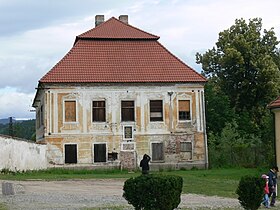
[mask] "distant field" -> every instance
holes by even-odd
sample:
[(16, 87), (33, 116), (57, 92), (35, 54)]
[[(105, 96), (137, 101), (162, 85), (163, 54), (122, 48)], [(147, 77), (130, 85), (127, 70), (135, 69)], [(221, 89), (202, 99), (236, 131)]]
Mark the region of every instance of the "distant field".
[[(245, 175), (251, 175), (255, 176), (260, 177), (262, 173), (267, 173), (269, 169), (255, 169), (235, 168), (233, 169), (220, 169), (198, 170), (187, 170), (173, 171), (151, 172), (152, 173), (171, 175), (178, 175), (182, 177), (184, 181), (183, 188), (183, 193), (191, 193), (209, 195), (215, 195), (225, 197), (237, 198), (235, 192), (239, 182), (240, 178)], [(48, 169), (50, 170), (37, 171), (21, 173), (7, 174), (0, 174), (0, 179), (5, 180), (34, 180), (38, 179), (43, 180), (56, 180), (79, 179), (127, 179), (131, 177), (139, 176), (141, 172), (132, 172), (116, 170), (78, 170), (56, 169)], [(0, 210), (1, 210), (1, 203), (0, 205)]]

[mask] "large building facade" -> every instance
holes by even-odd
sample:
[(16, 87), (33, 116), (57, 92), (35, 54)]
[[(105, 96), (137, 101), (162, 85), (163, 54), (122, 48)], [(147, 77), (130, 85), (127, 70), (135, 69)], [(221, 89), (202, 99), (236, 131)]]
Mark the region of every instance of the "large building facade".
[(174, 169), (195, 167), (208, 168), (207, 142), (205, 126), (204, 87), (206, 79), (196, 72), (172, 54), (158, 42), (159, 37), (148, 33), (129, 25), (127, 16), (122, 16), (104, 21), (104, 16), (96, 16), (96, 27), (76, 37), (74, 45), (67, 55), (40, 79), (33, 105), (36, 109), (36, 141), (47, 145), (47, 155), (49, 166), (84, 166), (109, 168), (116, 167), (131, 169), (137, 168), (143, 155), (147, 154), (151, 156), (151, 168), (155, 170), (161, 168), (170, 168)]

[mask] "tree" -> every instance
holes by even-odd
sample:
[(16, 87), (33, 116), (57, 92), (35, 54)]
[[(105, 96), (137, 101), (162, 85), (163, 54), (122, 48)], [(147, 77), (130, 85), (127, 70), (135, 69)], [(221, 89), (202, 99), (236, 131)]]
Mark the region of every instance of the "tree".
[(243, 208), (247, 210), (257, 210), (260, 206), (263, 199), (265, 182), (263, 179), (257, 177), (249, 176), (242, 176), (237, 189), (236, 192), (238, 195), (238, 199)]
[(280, 75), (279, 68), (280, 61), (279, 50), (277, 46), (279, 43), (273, 29), (262, 31), (262, 20), (259, 18), (253, 18), (248, 25), (244, 19), (237, 19), (234, 25), (225, 31), (219, 33), (219, 37), (215, 47), (202, 54), (197, 53), (197, 63), (202, 64), (203, 74), (207, 77), (213, 79), (219, 86), (224, 93), (229, 97), (231, 105), (237, 112), (246, 111), (253, 115), (253, 121), (259, 125), (261, 117), (266, 110), (266, 105), (276, 97), (279, 93)]
[[(209, 154), (216, 154), (216, 150), (222, 154), (228, 151), (221, 151), (220, 145), (227, 145), (222, 142), (222, 132), (226, 131), (229, 123), (236, 122), (236, 131), (239, 135), (238, 139), (242, 139), (246, 143), (242, 145), (231, 147), (236, 151), (245, 151), (246, 147), (242, 147), (250, 141), (255, 151), (250, 153), (253, 155), (260, 151), (265, 151), (262, 155), (269, 161), (273, 160), (273, 142), (274, 136), (271, 129), (272, 123), (272, 116), (266, 106), (279, 95), (280, 85), (280, 51), (277, 47), (279, 43), (273, 29), (267, 30), (262, 30), (262, 20), (259, 18), (249, 19), (248, 25), (244, 19), (237, 19), (231, 27), (219, 33), (218, 41), (214, 47), (203, 54), (197, 53), (196, 56), (198, 64), (202, 64), (202, 73), (209, 81), (205, 87), (206, 109), (206, 115), (208, 134), (211, 134), (209, 140), (210, 147)], [(251, 162), (255, 164), (260, 163), (256, 155), (251, 158)], [(231, 161), (225, 159), (225, 163)], [(210, 150), (214, 148), (214, 152)], [(216, 159), (219, 156), (215, 155)], [(229, 139), (224, 141), (230, 141)]]
[[(13, 129), (14, 137), (16, 137), (31, 140), (35, 141), (36, 139), (35, 121), (34, 119), (32, 120), (26, 120), (21, 122), (17, 122), (13, 123)], [(9, 124), (0, 124), (0, 134), (9, 135)]]
[(210, 133), (216, 134), (220, 133), (225, 126), (227, 122), (231, 122), (231, 121), (235, 116), (234, 110), (230, 107), (230, 104), (229, 97), (223, 93), (218, 85), (216, 84), (214, 79), (209, 79), (205, 87), (206, 108), (207, 112), (206, 111), (207, 128), (207, 132)]

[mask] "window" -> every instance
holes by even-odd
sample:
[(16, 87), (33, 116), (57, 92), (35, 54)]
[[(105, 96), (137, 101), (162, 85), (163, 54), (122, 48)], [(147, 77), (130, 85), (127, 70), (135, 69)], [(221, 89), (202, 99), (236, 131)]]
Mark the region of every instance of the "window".
[(105, 101), (93, 101), (93, 106), (92, 121), (95, 122), (104, 122), (106, 121), (105, 108)]
[(65, 113), (64, 112), (65, 116), (65, 122), (76, 122), (76, 101), (65, 101), (64, 103)]
[(134, 101), (121, 101), (121, 120), (124, 121), (134, 121), (135, 117), (134, 116)]
[(163, 121), (163, 113), (162, 100), (151, 100), (150, 103), (150, 121)]
[(77, 145), (75, 144), (69, 144), (65, 145), (65, 163), (72, 164), (70, 163), (74, 164), (72, 163), (77, 163)]
[(179, 120), (191, 120), (190, 111), (190, 100), (179, 100)]
[(44, 121), (44, 112), (43, 105), (41, 105), (36, 114), (36, 117), (37, 121), (36, 119), (37, 128), (39, 128), (43, 125)]
[(155, 161), (162, 161), (164, 160), (163, 149), (163, 143), (152, 143), (152, 160)]
[(131, 126), (124, 126), (124, 139), (127, 140), (132, 140), (133, 138), (133, 127)]
[(40, 108), (40, 125), (41, 127), (44, 123), (44, 111), (43, 104)]
[(180, 142), (180, 145), (181, 149), (180, 147), (181, 152), (191, 152), (192, 150), (192, 143), (190, 142)]

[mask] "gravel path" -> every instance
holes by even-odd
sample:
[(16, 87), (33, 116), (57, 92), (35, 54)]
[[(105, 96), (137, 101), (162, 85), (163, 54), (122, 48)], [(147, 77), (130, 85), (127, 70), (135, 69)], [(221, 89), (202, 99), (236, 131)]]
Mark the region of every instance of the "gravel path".
[[(0, 194), (0, 202), (4, 203), (11, 209), (26, 209), (30, 210), (45, 209), (83, 209), (95, 207), (102, 209), (109, 209), (114, 206), (122, 207), (124, 209), (133, 209), (122, 196), (124, 180), (103, 179), (105, 180), (78, 180), (56, 181), (0, 181), (2, 187), (4, 183), (12, 183), (14, 195), (4, 195), (6, 192)], [(199, 209), (199, 208), (212, 209), (221, 209), (228, 208), (241, 209), (237, 199), (223, 198), (212, 196), (204, 196), (192, 194), (182, 194), (181, 199), (180, 208)]]

